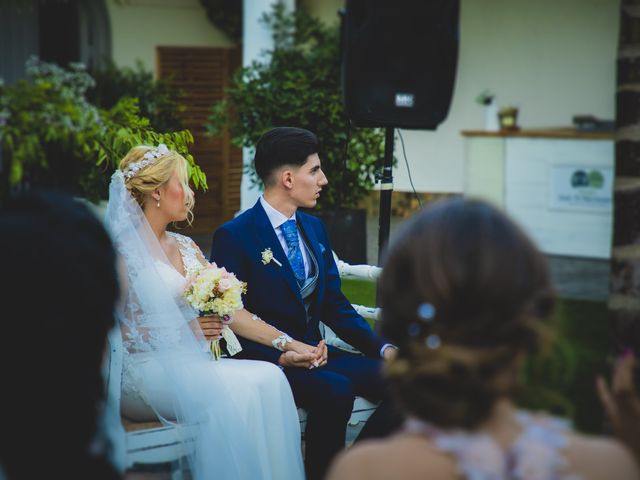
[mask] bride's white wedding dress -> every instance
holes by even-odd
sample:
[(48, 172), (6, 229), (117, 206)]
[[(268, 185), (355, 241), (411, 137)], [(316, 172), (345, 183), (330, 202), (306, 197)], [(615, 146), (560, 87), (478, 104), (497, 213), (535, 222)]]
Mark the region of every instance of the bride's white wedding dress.
[[(123, 297), (115, 312), (122, 331), (124, 347), (121, 410), (124, 415), (135, 420), (159, 420), (175, 425), (194, 480), (241, 480), (246, 479), (299, 480), (304, 478), (299, 423), (293, 396), (284, 375), (277, 366), (265, 362), (228, 359), (213, 361), (207, 351), (207, 343), (196, 320), (197, 313), (181, 299), (186, 279), (168, 260), (140, 208), (125, 188), (123, 173), (118, 170), (112, 177), (105, 222), (122, 262)], [(186, 275), (206, 261), (200, 251), (189, 238), (171, 233), (177, 240)]]
[[(266, 362), (222, 358), (217, 362), (194, 358), (190, 374), (195, 382), (221, 382), (226, 394), (230, 395), (233, 404), (243, 420), (243, 425), (228, 426), (232, 428), (241, 428), (251, 435), (245, 439), (253, 443), (257, 451), (261, 478), (282, 479), (300, 479), (304, 477), (300, 448), (300, 437), (299, 422), (295, 405), (289, 385), (280, 369), (274, 365)], [(169, 382), (163, 365), (145, 352), (125, 353), (123, 362), (122, 411), (125, 416), (138, 421), (153, 420), (157, 418), (156, 413), (169, 420), (173, 420), (174, 386)], [(188, 237), (172, 233), (168, 233), (177, 240), (186, 272), (190, 274), (201, 265), (202, 254)], [(181, 296), (187, 279), (174, 268), (158, 261), (157, 267), (163, 282), (178, 300)], [(225, 416), (225, 411), (210, 411), (211, 416)], [(211, 455), (215, 457), (217, 452), (211, 451)], [(218, 432), (224, 438), (225, 432)], [(219, 425), (211, 425), (212, 430)]]

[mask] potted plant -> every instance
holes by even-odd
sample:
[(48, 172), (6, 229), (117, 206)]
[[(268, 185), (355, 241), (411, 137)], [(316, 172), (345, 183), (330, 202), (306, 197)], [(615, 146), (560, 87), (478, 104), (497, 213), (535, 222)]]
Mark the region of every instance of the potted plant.
[(3, 159), (2, 170), (4, 182), (0, 189), (0, 202), (15, 188), (41, 187), (67, 191), (95, 202), (106, 198), (109, 178), (119, 161), (132, 146), (143, 144), (155, 145), (163, 143), (183, 154), (190, 164), (191, 179), (196, 187), (206, 188), (206, 178), (189, 153), (187, 145), (194, 140), (189, 131), (158, 133), (152, 129), (147, 118), (140, 116), (136, 98), (121, 97), (110, 110), (98, 108), (87, 100), (86, 91), (94, 85), (93, 78), (87, 73), (82, 65), (76, 64), (67, 69), (32, 58), (27, 63), (27, 72), (32, 82), (23, 80), (9, 86), (0, 85), (0, 141)]
[(499, 110), (498, 114), (500, 123), (500, 128), (503, 130), (507, 130), (514, 131), (519, 130), (519, 126), (517, 124), (517, 118), (519, 109), (514, 106), (505, 106)]
[[(360, 201), (372, 190), (377, 164), (384, 155), (384, 134), (382, 130), (351, 127), (343, 107), (340, 80), (339, 34), (337, 26), (326, 26), (300, 9), (293, 14), (287, 12), (282, 3), (276, 3), (269, 14), (262, 19), (273, 33), (274, 47), (269, 53), (270, 63), (255, 62), (235, 73), (231, 88), (227, 89), (225, 98), (214, 105), (207, 127), (212, 135), (219, 135), (228, 129), (234, 143), (243, 147), (253, 148), (262, 134), (274, 126), (294, 126), (309, 129), (320, 138), (322, 167), (329, 180), (313, 214), (324, 217), (334, 249), (340, 257), (352, 263), (366, 263), (366, 211), (358, 208)], [(251, 166), (245, 172), (254, 184), (259, 184), (259, 179)], [(356, 222), (357, 233), (344, 233), (344, 226)]]

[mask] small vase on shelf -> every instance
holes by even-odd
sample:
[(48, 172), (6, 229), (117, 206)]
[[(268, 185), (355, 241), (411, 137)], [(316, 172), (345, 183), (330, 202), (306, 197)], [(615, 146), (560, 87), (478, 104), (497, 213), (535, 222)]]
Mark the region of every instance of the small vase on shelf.
[(475, 98), (477, 103), (483, 106), (484, 110), (484, 127), (485, 131), (500, 131), (500, 126), (498, 118), (498, 110), (494, 95), (490, 90), (486, 89)]
[(484, 129), (487, 131), (500, 131), (500, 126), (498, 116), (498, 110), (497, 106), (495, 102), (491, 102), (490, 104), (484, 106)]

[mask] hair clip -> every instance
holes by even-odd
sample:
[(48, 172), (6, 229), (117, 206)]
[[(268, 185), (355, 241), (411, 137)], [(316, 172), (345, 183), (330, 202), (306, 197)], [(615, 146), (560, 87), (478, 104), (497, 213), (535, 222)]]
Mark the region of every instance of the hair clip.
[(414, 322), (412, 322), (407, 326), (407, 331), (408, 335), (412, 337), (416, 337), (420, 335), (421, 331), (421, 327), (418, 323)]
[(430, 334), (426, 339), (425, 344), (429, 349), (434, 350), (440, 347), (441, 345), (441, 341), (440, 337), (436, 334)]
[(419, 305), (416, 312), (419, 319), (425, 322), (429, 322), (433, 321), (435, 314), (435, 307), (431, 304), (426, 302)]
[[(425, 302), (420, 304), (416, 310), (416, 314), (420, 322), (412, 322), (408, 325), (407, 330), (408, 335), (415, 338), (421, 334), (424, 324), (428, 324), (434, 321), (436, 310), (434, 306), (427, 302)], [(428, 335), (425, 340), (425, 344), (429, 349), (434, 350), (441, 346), (441, 338), (436, 334), (433, 333)]]

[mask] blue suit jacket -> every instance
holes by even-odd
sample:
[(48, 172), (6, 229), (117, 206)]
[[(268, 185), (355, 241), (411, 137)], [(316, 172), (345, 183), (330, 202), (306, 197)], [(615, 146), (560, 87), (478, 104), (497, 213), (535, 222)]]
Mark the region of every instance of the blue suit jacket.
[[(309, 312), (310, 318), (308, 322), (299, 288), (285, 253), (259, 200), (255, 206), (220, 227), (214, 234), (211, 252), (211, 261), (235, 273), (238, 278), (248, 283), (248, 290), (243, 299), (246, 309), (260, 316), (263, 320), (296, 339), (314, 345), (321, 339), (318, 326), (320, 321), (331, 327), (340, 337), (368, 356), (379, 358), (380, 350), (385, 342), (371, 330), (368, 324), (353, 308), (341, 291), (341, 282), (326, 232), (320, 220), (313, 216), (297, 211), (298, 225), (318, 261), (319, 267), (319, 279)], [(238, 357), (277, 362), (281, 352), (275, 349), (240, 337), (243, 350)], [(272, 249), (273, 255), (283, 266), (272, 261), (265, 265), (262, 261), (262, 252), (268, 248)]]

